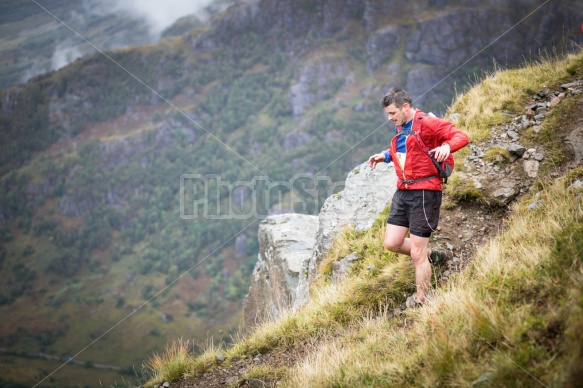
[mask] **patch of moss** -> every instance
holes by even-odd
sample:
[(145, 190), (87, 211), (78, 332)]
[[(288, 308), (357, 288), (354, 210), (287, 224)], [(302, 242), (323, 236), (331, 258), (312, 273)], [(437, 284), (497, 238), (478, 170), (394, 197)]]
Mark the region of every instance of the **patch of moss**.
[(499, 147), (495, 146), (488, 149), (485, 153), (483, 158), (485, 161), (494, 163), (500, 165), (504, 165), (508, 163), (510, 158), (510, 153), (506, 149)]

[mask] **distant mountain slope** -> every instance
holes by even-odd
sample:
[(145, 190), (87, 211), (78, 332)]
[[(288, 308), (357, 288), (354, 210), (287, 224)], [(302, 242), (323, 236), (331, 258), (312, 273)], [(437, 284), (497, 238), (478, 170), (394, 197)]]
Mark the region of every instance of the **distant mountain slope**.
[[(119, 2), (111, 0), (83, 0), (79, 1), (61, 0), (47, 0), (34, 2), (29, 0), (11, 0), (0, 3), (0, 90), (25, 82), (34, 76), (58, 69), (77, 59), (96, 52), (95, 48), (71, 31), (69, 27), (102, 50), (108, 50), (156, 42), (162, 37), (186, 33), (195, 26), (203, 23), (200, 18), (205, 18), (225, 8), (232, 0), (223, 0), (195, 2), (179, 7), (173, 2), (165, 5), (173, 7), (172, 12), (164, 11), (161, 15), (174, 14), (180, 16), (181, 9), (199, 10), (198, 17), (193, 15), (162, 31), (160, 24), (163, 20), (155, 24), (146, 17), (152, 17), (155, 10), (145, 9), (139, 13), (140, 6), (132, 6), (132, 2)], [(62, 25), (53, 15), (68, 25)], [(152, 6), (143, 3), (142, 8)]]
[[(491, 65), (492, 53), (503, 64), (516, 65), (528, 51), (556, 44), (558, 37), (580, 37), (569, 32), (579, 12), (574, 2), (551, 3), (425, 95), (426, 91), (539, 5), (529, 0), (510, 7), (498, 2), (484, 3), (401, 2), (363, 1), (283, 1), (240, 2), (211, 18), (208, 23), (178, 30), (185, 35), (169, 36), (158, 43), (106, 52), (124, 70), (99, 53), (0, 92), (0, 271), (4, 280), (0, 286), (0, 311), (8, 318), (0, 327), (0, 342), (7, 350), (72, 355), (143, 304), (192, 267), (191, 272), (82, 354), (83, 360), (119, 366), (140, 365), (142, 354), (160, 349), (167, 339), (184, 334), (200, 339), (209, 334), (228, 336), (240, 320), (241, 299), (246, 292), (257, 251), (255, 219), (181, 219), (181, 174), (220, 174), (221, 180), (231, 183), (268, 175), (271, 180), (286, 182), (296, 173), (317, 174), (340, 183), (352, 167), (386, 145), (391, 130), (376, 103), (388, 85), (404, 84), (424, 110), (443, 111), (457, 89), (465, 89), (468, 77)], [(213, 215), (230, 208), (249, 209), (254, 198), (242, 190), (236, 195), (222, 195), (208, 206)], [(290, 208), (291, 193), (285, 189), (266, 194), (265, 207), (257, 212), (264, 215)], [(315, 214), (329, 193), (320, 191), (295, 211)], [(2, 371), (18, 370), (5, 362)], [(509, 104), (506, 114), (520, 114)], [(57, 375), (57, 385), (68, 380)], [(157, 91), (156, 95), (135, 78)]]

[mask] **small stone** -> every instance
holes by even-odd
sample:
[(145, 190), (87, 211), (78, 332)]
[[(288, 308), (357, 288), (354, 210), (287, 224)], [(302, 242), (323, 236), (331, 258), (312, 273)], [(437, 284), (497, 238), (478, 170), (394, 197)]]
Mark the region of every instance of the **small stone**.
[(168, 382), (164, 382), (162, 385), (162, 387), (166, 388), (170, 387), (170, 383)]
[(449, 115), (449, 119), (450, 121), (454, 121), (458, 119), (459, 119), (460, 115), (459, 113), (452, 113), (450, 114)]
[(524, 170), (528, 176), (532, 178), (536, 178), (538, 174), (539, 164), (539, 162), (535, 160), (530, 160), (530, 159), (524, 161), (524, 165), (523, 166)]
[(377, 267), (373, 265), (372, 265), (365, 268), (369, 271), (373, 271), (377, 269)]
[(512, 130), (508, 130), (510, 131), (507, 131), (507, 136), (512, 139), (518, 139), (519, 135), (518, 133)]
[(446, 243), (446, 248), (451, 251), (453, 251), (453, 247), (454, 248), (452, 244), (448, 243)]
[(583, 187), (583, 181), (581, 180), (577, 180), (568, 187), (570, 189), (576, 190), (577, 189), (582, 189)]
[(221, 362), (225, 360), (225, 358), (222, 354), (218, 353), (215, 356), (216, 360), (220, 362)]
[(558, 97), (553, 97), (555, 98), (552, 98), (548, 105), (549, 108), (553, 108), (558, 105), (561, 101), (562, 100)]
[(544, 87), (544, 88), (538, 91), (537, 94), (540, 97), (546, 97), (549, 93), (549, 89), (546, 87)]
[(574, 82), (561, 85), (562, 90), (563, 89), (574, 88), (582, 85), (583, 83), (583, 81), (576, 81)]
[(574, 89), (572, 93), (572, 95), (577, 95), (582, 93), (583, 91), (580, 89)]
[(540, 114), (540, 113), (534, 116), (535, 121), (536, 120), (541, 120), (545, 118), (545, 115), (544, 114)]
[(510, 144), (504, 148), (511, 154), (520, 157), (521, 157), (525, 154), (526, 150), (527, 149), (523, 146), (519, 144)]
[(543, 204), (544, 204), (544, 202), (543, 200), (539, 200), (529, 205), (528, 208), (530, 210), (535, 210)]
[(256, 362), (260, 362), (261, 360), (259, 356), (255, 356), (257, 357), (253, 358), (253, 361)]
[(525, 111), (532, 110), (537, 110), (538, 105), (536, 104), (529, 104), (531, 105), (526, 105), (525, 107)]
[(460, 263), (461, 260), (457, 257), (454, 257), (452, 260), (452, 262), (456, 263)]

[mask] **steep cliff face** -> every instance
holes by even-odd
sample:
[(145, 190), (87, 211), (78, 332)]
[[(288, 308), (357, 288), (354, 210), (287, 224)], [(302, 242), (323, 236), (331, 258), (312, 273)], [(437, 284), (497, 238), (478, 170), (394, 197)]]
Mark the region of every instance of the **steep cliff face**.
[[(426, 91), (459, 65), (486, 49), (485, 53), (473, 59), (473, 66), (491, 66), (493, 57), (498, 63), (518, 64), (526, 54), (572, 41), (581, 42), (582, 38), (577, 32), (583, 12), (574, 1), (546, 4), (544, 8), (521, 21), (541, 4), (532, 0), (523, 0), (509, 5), (498, 0), (461, 2), (449, 2), (430, 0), (412, 2), (402, 1), (387, 2), (374, 0), (360, 1), (349, 0), (335, 1), (298, 1), (284, 2), (265, 0), (237, 4), (225, 15), (213, 21), (209, 31), (192, 39), (193, 50), (208, 50), (238, 44), (250, 35), (265, 37), (275, 49), (288, 54), (295, 60), (310, 49), (310, 44), (317, 39), (347, 39), (347, 34), (357, 35), (356, 44), (366, 48), (365, 57), (369, 73), (373, 74), (389, 62), (400, 63), (399, 72), (394, 75), (394, 67), (377, 75), (382, 83), (400, 83), (409, 89), (418, 104), (431, 103), (433, 99), (448, 103), (452, 96), (450, 92), (434, 91), (425, 96)], [(290, 91), (290, 99), (309, 100), (309, 96), (302, 98), (297, 88)], [(452, 78), (440, 89), (454, 85)], [(386, 81), (387, 73), (393, 76)]]
[(318, 231), (311, 255), (303, 261), (294, 304), (295, 309), (309, 301), (309, 286), (317, 277), (317, 267), (328, 250), (332, 245), (334, 238), (346, 227), (350, 225), (358, 231), (369, 229), (375, 220), (385, 207), (389, 204), (396, 189), (397, 178), (392, 164), (379, 164), (373, 171), (366, 162), (358, 166), (349, 173), (345, 182), (345, 187), (343, 191), (328, 198), (324, 204), (319, 215)]
[(243, 313), (246, 328), (251, 328), (257, 323), (267, 319), (274, 319), (278, 317), (281, 311), (289, 308), (294, 302), (299, 277), (303, 262), (311, 256), (318, 225), (318, 217), (298, 214), (271, 215), (261, 222), (258, 233), (259, 247), (259, 256), (252, 275), (252, 279), (249, 291), (243, 303)]
[[(347, 226), (352, 226), (358, 231), (365, 230), (371, 227), (378, 216), (390, 201), (396, 189), (396, 176), (393, 165), (381, 164), (373, 170), (365, 162), (350, 172), (345, 182), (344, 190), (329, 197), (324, 204), (318, 217), (295, 214), (286, 214), (267, 217), (261, 224), (258, 233), (258, 237), (260, 248), (258, 261), (254, 269), (250, 288), (243, 305), (244, 319), (247, 329), (267, 319), (277, 318), (282, 309), (297, 308), (307, 303), (309, 299), (309, 287), (317, 277), (316, 268), (332, 244), (335, 237)], [(355, 258), (347, 258), (343, 266), (335, 270), (335, 278), (340, 279)]]

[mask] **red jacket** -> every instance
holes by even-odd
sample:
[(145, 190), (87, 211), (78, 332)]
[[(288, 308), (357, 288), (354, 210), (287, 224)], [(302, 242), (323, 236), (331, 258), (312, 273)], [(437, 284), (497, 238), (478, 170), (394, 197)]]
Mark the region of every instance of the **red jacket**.
[[(397, 136), (393, 138), (389, 151), (399, 180), (397, 184), (398, 189), (405, 190), (437, 190), (442, 191), (442, 180), (438, 175), (438, 171), (428, 156), (415, 138), (415, 135), (411, 134), (406, 138), (406, 159), (403, 167), (397, 156), (396, 148)], [(430, 150), (445, 144), (450, 145), (451, 153), (445, 161), (453, 167), (454, 163), (453, 153), (467, 145), (469, 141), (467, 135), (458, 129), (451, 123), (443, 119), (427, 115), (418, 109), (414, 117), (411, 131), (420, 134), (422, 140)], [(435, 176), (434, 179), (411, 183), (402, 182), (425, 178)], [(401, 125), (396, 128), (397, 135), (400, 131)]]

